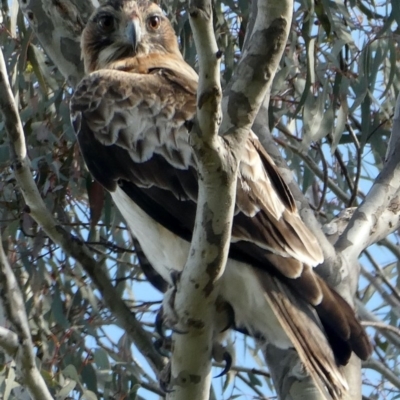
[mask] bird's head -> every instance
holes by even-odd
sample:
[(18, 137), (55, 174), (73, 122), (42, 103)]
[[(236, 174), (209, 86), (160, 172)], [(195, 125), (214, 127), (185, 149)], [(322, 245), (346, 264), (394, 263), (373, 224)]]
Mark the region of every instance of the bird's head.
[(147, 0), (109, 0), (92, 14), (82, 34), (81, 44), (86, 74), (99, 69), (109, 68), (113, 62), (140, 55), (154, 54), (155, 53), (180, 55), (178, 44), (173, 28), (159, 6)]

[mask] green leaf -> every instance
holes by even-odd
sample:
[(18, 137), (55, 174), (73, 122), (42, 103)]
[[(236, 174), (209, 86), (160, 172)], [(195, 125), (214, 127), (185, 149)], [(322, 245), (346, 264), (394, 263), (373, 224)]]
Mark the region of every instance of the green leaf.
[(389, 91), (390, 90), (392, 89), (392, 85), (394, 80), (395, 74), (397, 67), (396, 63), (397, 61), (397, 53), (394, 42), (392, 37), (389, 37), (388, 40), (389, 60), (390, 66), (390, 70), (389, 75), (385, 84), (385, 89), (380, 98), (381, 99), (385, 98)]
[(302, 191), (304, 193), (306, 193), (307, 189), (311, 186), (314, 180), (315, 176), (315, 174), (305, 165), (303, 176), (303, 180)]
[(97, 385), (98, 387), (96, 370), (94, 368), (92, 364), (86, 364), (83, 368), (81, 374), (83, 384), (85, 384), (88, 390), (95, 392), (93, 393), (97, 392)]
[(76, 386), (76, 381), (72, 380), (71, 380), (65, 384), (57, 394), (56, 396), (56, 400), (62, 400), (66, 399), (75, 388)]
[(69, 322), (65, 316), (65, 311), (64, 302), (61, 298), (61, 293), (57, 285), (54, 289), (53, 302), (52, 300), (51, 308), (54, 319), (62, 328), (66, 329), (70, 327), (70, 323)]
[(4, 165), (3, 166), (10, 164), (10, 149), (8, 144), (4, 144), (0, 145), (0, 165)]
[[(140, 384), (136, 383), (134, 383), (131, 388), (129, 392), (129, 400), (136, 400), (137, 398), (137, 393), (141, 386)], [(133, 381), (130, 382), (133, 383)], [(135, 381), (137, 382), (137, 380)]]
[(310, 94), (307, 98), (303, 110), (303, 141), (301, 147), (303, 151), (307, 150), (309, 146), (312, 141), (317, 141), (322, 138), (316, 135), (320, 130), (321, 123), (323, 119), (324, 114), (325, 96), (319, 94), (315, 97)]
[(325, 11), (324, 4), (323, 6), (322, 0), (315, 0), (315, 12), (317, 16), (317, 17), (326, 33), (327, 37), (331, 36), (330, 35), (331, 30), (331, 26), (329, 18)]
[(103, 349), (99, 348), (97, 348), (94, 352), (94, 360), (97, 366), (100, 370), (109, 370), (110, 368), (110, 364), (109, 359), (107, 354)]
[(259, 380), (258, 376), (253, 373), (249, 372), (247, 374), (249, 378), (251, 384), (255, 386), (262, 386), (262, 382)]
[(58, 88), (58, 84), (52, 76), (46, 63), (46, 59), (44, 53), (41, 51), (34, 45), (31, 42), (27, 50), (27, 59), (31, 64), (34, 72), (37, 78), (42, 92), (46, 99), (49, 91), (49, 89), (56, 91)]
[(73, 379), (74, 380), (77, 382), (79, 382), (79, 376), (77, 370), (74, 365), (71, 364), (62, 370), (62, 374), (63, 374), (65, 378)]
[(344, 131), (348, 116), (348, 109), (347, 102), (345, 98), (342, 98), (342, 103), (339, 108), (337, 115), (337, 117), (335, 129), (333, 135), (333, 139), (331, 147), (331, 154), (333, 154), (339, 142)]
[(89, 390), (85, 390), (82, 395), (81, 400), (96, 400), (98, 399), (95, 393)]

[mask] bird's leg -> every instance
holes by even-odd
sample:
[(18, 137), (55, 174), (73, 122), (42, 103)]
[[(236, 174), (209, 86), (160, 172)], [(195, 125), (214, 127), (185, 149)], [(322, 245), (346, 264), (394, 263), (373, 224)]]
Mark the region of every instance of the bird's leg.
[[(170, 329), (174, 332), (179, 334), (188, 333), (182, 329), (178, 329), (179, 319), (174, 308), (175, 297), (180, 276), (180, 272), (176, 272), (170, 275), (172, 284), (165, 294), (162, 306), (157, 314), (155, 323), (156, 331), (160, 337), (154, 344), (157, 349), (163, 356), (167, 352), (171, 352), (171, 336), (167, 337), (165, 333), (165, 329)], [(212, 356), (218, 363), (225, 363), (223, 371), (215, 377), (220, 377), (228, 373), (233, 363), (232, 355), (222, 343), (226, 337), (228, 329), (235, 325), (235, 318), (233, 308), (223, 298), (218, 297), (215, 304), (215, 331), (212, 350)], [(167, 393), (171, 391), (169, 388), (171, 376), (171, 368), (169, 364), (160, 375), (160, 386), (163, 391)]]
[(218, 297), (215, 304), (217, 332), (222, 333), (235, 326), (235, 315), (232, 306), (220, 297)]
[(177, 271), (173, 271), (170, 275), (172, 284), (169, 288), (164, 295), (163, 304), (157, 314), (155, 324), (156, 331), (160, 336), (161, 338), (166, 339), (165, 328), (170, 329), (174, 332), (180, 334), (188, 333), (185, 329), (180, 329), (176, 326), (179, 324), (179, 320), (178, 316), (175, 311), (174, 306), (175, 298), (177, 289), (177, 285), (179, 281), (181, 273)]
[(227, 330), (235, 325), (235, 318), (234, 311), (230, 304), (226, 302), (222, 297), (218, 297), (215, 306), (215, 331), (212, 350), (212, 356), (216, 362), (225, 363), (225, 366), (222, 372), (214, 378), (220, 377), (228, 373), (233, 363), (233, 359), (231, 354), (228, 349), (221, 343), (227, 339)]
[(179, 318), (175, 310), (174, 303), (175, 305), (175, 298), (177, 290), (177, 286), (182, 272), (177, 271), (173, 271), (170, 275), (172, 283), (172, 285), (167, 291), (164, 295), (163, 306), (162, 305), (163, 311), (163, 323), (174, 332), (179, 334), (183, 334), (187, 333), (187, 330), (179, 328), (178, 325), (180, 323)]

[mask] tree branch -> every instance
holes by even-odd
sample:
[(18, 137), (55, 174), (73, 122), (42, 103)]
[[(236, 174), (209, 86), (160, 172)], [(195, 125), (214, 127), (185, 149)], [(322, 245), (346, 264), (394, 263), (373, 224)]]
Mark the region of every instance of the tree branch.
[(228, 254), (233, 213), (235, 201), (237, 162), (218, 135), (221, 114), (220, 109), (221, 89), (219, 76), (221, 55), (217, 47), (213, 30), (211, 0), (189, 1), (190, 23), (193, 31), (196, 47), (199, 57), (199, 83), (197, 101), (197, 117), (191, 135), (191, 139), (197, 160), (199, 188), (195, 226), (188, 258), (177, 287), (174, 306), (180, 324), (187, 333), (182, 335), (174, 334), (174, 349), (172, 353), (171, 382), (174, 391), (167, 396), (171, 400), (207, 400), (210, 392), (212, 343), (214, 334), (215, 304), (218, 293), (218, 281), (224, 271)]
[(366, 325), (373, 324), (370, 326), (376, 326), (380, 332), (389, 342), (398, 347), (400, 347), (400, 336), (397, 336), (397, 332), (395, 333), (390, 330), (386, 329), (381, 329), (380, 327), (382, 324), (385, 325), (385, 323), (368, 310), (367, 310), (365, 306), (360, 300), (356, 300), (357, 311), (360, 318), (364, 321)]
[(266, 94), (269, 90), (280, 62), (290, 29), (293, 9), (293, 0), (285, 0), (277, 2), (265, 0), (258, 0), (255, 23), (249, 38), (246, 42), (247, 46), (243, 49), (242, 56), (231, 82), (225, 90), (222, 106), (224, 116), (221, 128), (222, 135), (234, 131), (238, 134), (247, 134), (253, 123)]
[(338, 240), (335, 247), (339, 255), (351, 265), (359, 256), (362, 251), (370, 244), (372, 234), (379, 238), (384, 237), (376, 234), (378, 223), (385, 236), (392, 228), (392, 219), (382, 220), (383, 226), (380, 221), (385, 210), (388, 210), (396, 216), (400, 207), (400, 198), (398, 194), (400, 178), (400, 160), (398, 156), (400, 149), (400, 96), (398, 96), (395, 114), (393, 122), (392, 134), (396, 139), (391, 140), (391, 148), (388, 152), (388, 157), (384, 166), (362, 204), (355, 212), (346, 229)]
[[(174, 399), (206, 399), (209, 392), (210, 360), (210, 340), (213, 334), (211, 305), (215, 302), (217, 294), (215, 286), (224, 269), (228, 252), (236, 191), (237, 171), (243, 142), (246, 138), (263, 98), (271, 83), (285, 46), (290, 26), (292, 7), (292, 1), (282, 2), (277, 8), (264, 0), (258, 2), (258, 12), (252, 34), (232, 82), (226, 91), (224, 121), (220, 131), (223, 137), (217, 136), (220, 116), (219, 107), (219, 99), (221, 92), (219, 80), (219, 59), (221, 55), (218, 51), (212, 27), (212, 14), (211, 1), (190, 1), (189, 13), (200, 64), (198, 96), (198, 124), (192, 137), (194, 150), (198, 161), (199, 183), (199, 190), (196, 220), (189, 258), (182, 275), (176, 295), (175, 306), (180, 322), (185, 318), (189, 333), (181, 336), (175, 336), (175, 344), (172, 363), (172, 382), (178, 389), (168, 397)], [(179, 359), (180, 369), (176, 368)]]
[(16, 331), (16, 335), (2, 327), (0, 331), (1, 338), (0, 343), (10, 356), (14, 357), (18, 369), (20, 373), (20, 377), (34, 399), (41, 400), (51, 400), (52, 397), (38, 369), (37, 370), (32, 339), (30, 332), (28, 320), (25, 309), (25, 303), (17, 282), (3, 249), (2, 241), (0, 239), (0, 292), (7, 317)]
[(6, 353), (12, 357), (17, 353), (19, 345), (18, 338), (17, 334), (6, 328), (0, 326), (0, 347), (3, 348)]
[(155, 350), (150, 337), (123, 301), (116, 293), (115, 289), (110, 282), (108, 274), (99, 266), (92, 256), (89, 249), (80, 241), (65, 230), (53, 217), (46, 207), (41, 197), (30, 170), (30, 161), (27, 155), (24, 134), (22, 126), (8, 80), (3, 54), (0, 48), (0, 109), (3, 115), (6, 130), (9, 137), (12, 168), (17, 181), (31, 215), (51, 239), (61, 247), (66, 254), (78, 261), (89, 275), (101, 293), (107, 306), (117, 318), (120, 325), (125, 329), (157, 374), (164, 366), (163, 360)]
[(379, 330), (385, 331), (386, 330), (396, 335), (400, 338), (400, 329), (382, 322), (363, 321), (362, 324), (364, 326), (369, 327), (373, 327)]
[(372, 369), (378, 372), (395, 386), (400, 388), (400, 378), (388, 368), (378, 361), (373, 359), (368, 360), (362, 363), (364, 369), (365, 368)]
[(80, 39), (81, 33), (89, 17), (94, 9), (93, 4), (89, 1), (72, 0), (63, 2), (48, 0), (17, 0), (22, 11), (46, 52), (69, 83), (74, 86), (81, 80), (84, 75), (83, 63), (81, 59), (80, 50)]

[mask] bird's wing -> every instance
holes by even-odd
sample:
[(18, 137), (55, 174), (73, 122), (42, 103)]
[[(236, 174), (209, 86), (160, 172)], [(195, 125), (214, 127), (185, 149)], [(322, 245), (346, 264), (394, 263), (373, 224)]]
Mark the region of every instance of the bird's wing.
[[(167, 227), (188, 241), (193, 229), (197, 195), (196, 161), (189, 143), (189, 138), (185, 123), (194, 117), (195, 109), (194, 89), (180, 83), (185, 79), (171, 69), (154, 69), (147, 75), (121, 71), (105, 70), (93, 73), (81, 83), (74, 95), (71, 105), (75, 129), (89, 169), (98, 181), (111, 191), (119, 183), (127, 189), (132, 184), (145, 196), (150, 198), (174, 220), (174, 226), (185, 227), (186, 233), (181, 228)], [(313, 266), (322, 261), (322, 255), (317, 241), (300, 220), (291, 194), (270, 157), (263, 149), (255, 136), (251, 135), (246, 142), (243, 157), (240, 163), (236, 207), (232, 235), (233, 247), (237, 253), (241, 253), (262, 268), (268, 259), (274, 264), (275, 257), (288, 259), (283, 264), (272, 265), (283, 275), (289, 278), (297, 278), (301, 275), (304, 263)], [(94, 142), (99, 149), (94, 150)], [(84, 119), (80, 112), (84, 110)]]
[[(196, 161), (188, 141), (188, 134), (185, 123), (193, 118), (196, 109), (195, 82), (185, 69), (165, 64), (163, 68), (147, 68), (147, 74), (133, 72), (141, 69), (122, 67), (118, 70), (102, 70), (92, 73), (80, 83), (71, 101), (71, 117), (85, 161), (94, 178), (112, 193), (118, 186), (151, 218), (182, 239), (190, 241), (193, 229), (196, 209), (197, 187)], [(239, 170), (236, 206), (232, 232), (232, 241), (229, 257), (254, 266), (261, 281), (266, 272), (271, 275), (277, 293), (283, 293), (282, 286), (301, 296), (305, 301), (314, 306), (324, 326), (336, 356), (341, 363), (346, 363), (353, 349), (363, 359), (368, 357), (370, 350), (369, 341), (349, 305), (323, 282), (310, 268), (322, 261), (321, 251), (316, 240), (299, 218), (292, 195), (271, 159), (263, 149), (254, 135), (250, 134), (245, 146)], [(281, 308), (289, 310), (280, 299), (281, 295), (269, 294), (269, 302), (285, 328), (292, 331), (291, 337), (300, 355), (304, 346), (295, 339), (299, 328), (293, 324), (293, 309), (285, 315)], [(268, 294), (270, 277), (263, 284)]]

